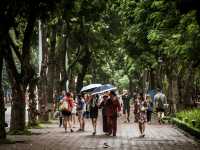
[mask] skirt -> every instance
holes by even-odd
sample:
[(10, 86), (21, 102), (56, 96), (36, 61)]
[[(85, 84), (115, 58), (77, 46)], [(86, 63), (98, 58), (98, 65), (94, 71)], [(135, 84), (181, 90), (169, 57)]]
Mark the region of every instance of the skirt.
[(97, 118), (98, 116), (98, 107), (96, 106), (94, 107), (90, 107), (90, 118)]

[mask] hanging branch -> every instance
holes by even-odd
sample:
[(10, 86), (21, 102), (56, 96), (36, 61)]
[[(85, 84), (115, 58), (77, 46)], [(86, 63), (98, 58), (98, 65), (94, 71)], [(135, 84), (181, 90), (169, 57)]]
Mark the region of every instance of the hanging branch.
[(22, 64), (23, 61), (22, 56), (19, 51), (19, 47), (16, 45), (14, 43), (11, 37), (10, 38), (10, 34), (8, 38), (9, 43), (14, 51), (16, 55)]

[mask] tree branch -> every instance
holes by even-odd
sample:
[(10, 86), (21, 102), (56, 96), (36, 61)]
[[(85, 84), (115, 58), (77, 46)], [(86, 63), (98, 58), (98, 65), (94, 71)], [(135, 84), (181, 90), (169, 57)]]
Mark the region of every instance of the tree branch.
[(16, 65), (14, 61), (13, 54), (12, 56), (12, 51), (10, 47), (9, 43), (6, 43), (3, 47), (3, 55), (5, 60), (8, 67), (8, 71), (9, 75), (13, 78), (15, 78), (15, 79), (18, 83), (21, 81), (18, 81), (22, 78), (20, 78), (20, 74), (18, 73)]
[(20, 54), (19, 49), (14, 43), (10, 36), (10, 34), (8, 38), (9, 42), (9, 43), (13, 49), (16, 55), (22, 64), (23, 58), (22, 60), (22, 55)]
[(78, 48), (78, 50), (76, 54), (77, 57), (76, 58), (73, 62), (69, 65), (68, 70), (72, 68), (79, 60), (81, 52), (80, 51), (81, 48)]

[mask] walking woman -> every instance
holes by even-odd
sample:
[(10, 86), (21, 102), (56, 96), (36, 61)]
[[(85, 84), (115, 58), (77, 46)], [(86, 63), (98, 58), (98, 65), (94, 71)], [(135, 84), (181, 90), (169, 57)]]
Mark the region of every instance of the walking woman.
[(108, 97), (109, 99), (108, 95), (104, 94), (106, 95), (103, 95), (103, 99), (99, 106), (99, 108), (102, 108), (102, 113), (103, 127), (103, 132), (107, 134), (108, 132), (108, 127), (107, 123), (108, 125), (107, 120), (107, 113), (106, 113), (109, 106), (108, 105)]
[(134, 102), (134, 119), (135, 117), (134, 122), (136, 122), (137, 123), (139, 119), (139, 112), (140, 100), (140, 96), (138, 93), (135, 97)]
[(153, 110), (153, 103), (151, 99), (150, 95), (148, 95), (146, 96), (147, 106), (147, 123), (150, 124), (151, 124), (151, 118)]
[(91, 118), (94, 131), (93, 130), (93, 135), (96, 135), (96, 128), (97, 124), (98, 112), (98, 95), (94, 95), (90, 96), (90, 118)]
[(112, 135), (115, 136), (116, 136), (117, 128), (117, 122), (118, 112), (122, 111), (121, 110), (121, 106), (119, 102), (119, 100), (115, 92), (113, 91), (110, 92), (110, 98), (106, 101), (108, 101), (108, 107), (109, 105), (107, 112), (107, 117), (108, 131), (108, 135), (114, 134)]
[(61, 107), (60, 105), (62, 113), (62, 114), (64, 118), (63, 125), (65, 129), (65, 133), (67, 130), (67, 124), (69, 127), (71, 132), (73, 132), (71, 124), (71, 113), (73, 106), (73, 100), (71, 96), (70, 92), (67, 92), (62, 101), (61, 102)]
[(84, 116), (86, 106), (85, 101), (82, 95), (80, 94), (79, 93), (77, 100), (77, 111), (78, 119), (80, 126), (79, 130), (77, 131), (84, 131), (85, 127), (85, 123)]
[(145, 125), (147, 117), (146, 119), (146, 117), (147, 103), (145, 99), (144, 100), (144, 96), (143, 93), (140, 93), (139, 100), (139, 118), (138, 123), (139, 121), (139, 125), (140, 135), (141, 133), (140, 137), (144, 137), (145, 136), (144, 131), (145, 133)]

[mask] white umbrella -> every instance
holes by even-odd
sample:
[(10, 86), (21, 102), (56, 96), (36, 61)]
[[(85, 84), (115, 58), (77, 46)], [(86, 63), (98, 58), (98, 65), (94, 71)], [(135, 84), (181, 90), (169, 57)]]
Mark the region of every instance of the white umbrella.
[(117, 88), (110, 84), (106, 84), (101, 86), (100, 86), (94, 89), (91, 93), (91, 95), (100, 94), (105, 92), (112, 91), (116, 90)]
[(88, 92), (95, 89), (96, 88), (101, 86), (101, 84), (92, 84), (82, 87), (81, 91), (79, 92)]

